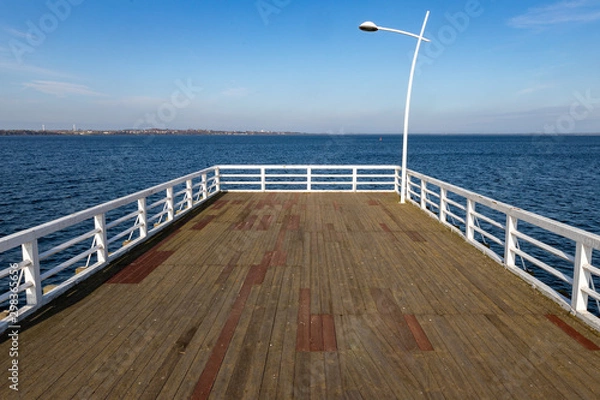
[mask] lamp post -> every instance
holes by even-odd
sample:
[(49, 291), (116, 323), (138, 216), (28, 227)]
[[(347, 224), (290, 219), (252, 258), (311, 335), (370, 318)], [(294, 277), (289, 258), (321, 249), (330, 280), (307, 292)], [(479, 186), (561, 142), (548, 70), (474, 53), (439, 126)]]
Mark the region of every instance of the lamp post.
[(430, 40), (424, 37), (424, 33), (429, 15), (429, 11), (427, 11), (423, 22), (421, 31), (419, 35), (400, 30), (382, 27), (378, 26), (370, 21), (364, 22), (358, 28), (367, 32), (375, 32), (379, 30), (397, 33), (412, 37), (417, 38), (417, 44), (412, 63), (409, 79), (406, 102), (405, 108), (402, 155), (402, 170), (401, 193), (401, 203), (405, 203), (406, 201), (408, 189), (407, 174), (407, 150), (408, 124), (410, 108), (410, 104), (414, 74), (419, 51), (422, 41), (430, 42)]

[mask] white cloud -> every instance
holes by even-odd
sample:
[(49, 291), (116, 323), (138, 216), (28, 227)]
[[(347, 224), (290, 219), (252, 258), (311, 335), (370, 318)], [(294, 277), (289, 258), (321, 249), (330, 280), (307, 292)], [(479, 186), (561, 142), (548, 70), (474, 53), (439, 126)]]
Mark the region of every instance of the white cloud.
[(530, 8), (526, 13), (512, 18), (508, 22), (509, 26), (516, 28), (541, 28), (559, 24), (570, 23), (580, 23), (591, 22), (600, 20), (600, 1), (596, 0), (569, 0), (562, 1), (541, 7)]
[(36, 80), (22, 84), (24, 87), (33, 89), (42, 93), (54, 95), (58, 97), (65, 97), (69, 95), (98, 96), (104, 96), (104, 94), (95, 91), (84, 85), (76, 84), (65, 82), (39, 80)]
[(34, 65), (21, 63), (17, 63), (13, 61), (7, 61), (5, 56), (5, 59), (0, 58), (0, 71), (7, 71), (15, 73), (24, 74), (44, 75), (45, 76), (59, 78), (76, 79), (76, 77), (70, 74), (41, 67), (38, 67)]

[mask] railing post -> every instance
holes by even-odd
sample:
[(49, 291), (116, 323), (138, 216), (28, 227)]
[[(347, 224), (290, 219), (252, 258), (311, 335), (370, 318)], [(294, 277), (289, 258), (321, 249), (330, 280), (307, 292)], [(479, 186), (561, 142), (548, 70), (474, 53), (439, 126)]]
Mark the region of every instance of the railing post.
[(202, 198), (205, 199), (208, 197), (207, 175), (206, 173), (204, 174), (202, 174), (202, 183), (201, 187), (202, 193)]
[[(420, 193), (420, 205), (421, 209), (425, 210), (427, 205), (426, 200), (426, 192), (427, 184), (425, 180), (421, 178)], [(406, 188), (408, 193), (408, 181), (407, 183), (407, 187)]]
[(167, 215), (168, 215), (167, 220), (171, 222), (174, 218), (174, 191), (172, 186), (166, 189), (166, 195)]
[(193, 183), (191, 179), (186, 181), (186, 192), (187, 204), (187, 208), (190, 209), (193, 207)]
[(266, 191), (266, 169), (263, 167), (260, 168), (261, 182), (261, 191), (264, 192)]
[(98, 232), (95, 234), (95, 238), (96, 246), (98, 246), (97, 255), (98, 263), (103, 263), (107, 261), (108, 257), (107, 235), (106, 228), (106, 221), (105, 214), (101, 214), (94, 216), (94, 222), (95, 228)]
[(33, 285), (26, 289), (26, 296), (27, 304), (31, 306), (40, 305), (42, 302), (42, 298), (43, 294), (40, 273), (40, 268), (38, 244), (37, 239), (32, 242), (22, 244), (22, 253), (23, 259), (27, 264), (23, 267), (24, 275), (24, 282)]
[(217, 166), (215, 169), (215, 183), (217, 192), (220, 192), (221, 190), (221, 181), (220, 170)]
[(473, 242), (474, 240), (474, 234), (475, 218), (474, 214), (475, 210), (475, 203), (472, 199), (467, 199), (466, 210), (465, 231), (466, 237), (468, 241)]
[(396, 167), (395, 172), (395, 187), (397, 194), (401, 194), (400, 193), (401, 190), (398, 190), (399, 186), (400, 188), (399, 179), (401, 179), (400, 174), (400, 168), (398, 167)]
[(310, 192), (312, 191), (312, 170), (309, 166), (307, 169), (307, 191)]
[(586, 246), (580, 242), (576, 242), (576, 251), (574, 263), (574, 271), (571, 301), (571, 307), (577, 312), (587, 311), (588, 307), (588, 295), (582, 290), (590, 288), (590, 281), (592, 278), (590, 272), (585, 270), (585, 265), (591, 265), (593, 248), (590, 246)]
[(518, 224), (518, 218), (506, 214), (505, 239), (504, 262), (507, 267), (516, 268), (516, 255), (515, 251), (517, 248), (517, 238), (515, 234), (517, 230)]
[(138, 201), (138, 209), (139, 213), (138, 218), (140, 225), (139, 232), (140, 238), (145, 238), (148, 234), (148, 220), (147, 215), (146, 198), (139, 198)]
[(446, 213), (447, 201), (446, 203), (447, 196), (447, 192), (445, 188), (441, 187), (440, 186), (440, 190), (439, 211), (439, 218), (440, 222), (445, 223), (446, 223), (447, 214)]
[(357, 173), (357, 168), (353, 168), (352, 173), (352, 188), (353, 192), (356, 192), (357, 190), (357, 184), (358, 180)]

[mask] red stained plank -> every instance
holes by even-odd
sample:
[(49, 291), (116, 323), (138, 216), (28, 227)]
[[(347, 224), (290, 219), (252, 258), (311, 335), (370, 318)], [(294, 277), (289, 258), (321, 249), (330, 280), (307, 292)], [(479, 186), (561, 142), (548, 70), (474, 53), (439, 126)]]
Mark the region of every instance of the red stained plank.
[(298, 323), (297, 338), (296, 351), (302, 352), (306, 352), (310, 351), (310, 289), (304, 288), (306, 289), (300, 289), (300, 295), (298, 315)]
[(392, 233), (391, 229), (384, 223), (380, 223), (381, 228), (386, 232), (388, 233)]
[(594, 343), (585, 337), (572, 327), (569, 325), (556, 315), (549, 314), (545, 316), (549, 320), (555, 325), (565, 332), (568, 335), (588, 350), (592, 351), (596, 351), (600, 350), (600, 348)]
[(383, 290), (379, 288), (371, 288), (371, 293), (376, 305), (378, 311), (384, 323), (389, 326), (392, 330), (396, 332), (401, 343), (407, 351), (412, 351), (420, 348), (413, 331), (409, 325), (401, 309), (396, 303), (391, 292), (387, 289)]
[(214, 347), (201, 375), (196, 385), (191, 398), (195, 400), (204, 399), (208, 399), (217, 375), (221, 367), (224, 358), (240, 319), (243, 310), (250, 293), (252, 287), (256, 279), (257, 267), (251, 267), (244, 282), (227, 320)]
[(333, 223), (327, 223), (326, 225), (326, 229), (329, 231), (333, 231), (335, 230), (334, 225)]
[(171, 256), (175, 252), (171, 251), (165, 251), (151, 250), (134, 261), (110, 279), (107, 283), (134, 284), (141, 283), (150, 273)]
[(368, 205), (372, 206), (376, 206), (379, 205), (379, 201), (377, 200), (369, 200), (368, 203)]
[(322, 320), (321, 315), (310, 315), (310, 352), (319, 352), (323, 351), (324, 347), (323, 336), (323, 324)]
[(407, 231), (406, 233), (409, 237), (409, 238), (415, 242), (426, 242), (426, 240), (419, 232), (415, 231)]
[(337, 351), (337, 344), (335, 327), (333, 315), (326, 314), (321, 316), (322, 320), (323, 330), (323, 351), (328, 352), (333, 352)]
[(300, 216), (298, 215), (289, 215), (286, 220), (285, 229), (291, 231), (295, 231), (299, 229), (300, 223)]
[(263, 215), (257, 227), (257, 230), (262, 231), (267, 231), (270, 227), (272, 223), (274, 216), (272, 215)]
[(241, 256), (241, 252), (236, 252), (225, 267), (217, 279), (215, 283), (215, 285), (220, 285), (224, 284), (229, 276), (233, 270), (233, 269), (238, 262)]
[(279, 250), (276, 250), (273, 255), (273, 260), (272, 258), (271, 265), (274, 266), (282, 266), (286, 265), (287, 261), (287, 252)]
[(283, 243), (285, 238), (286, 232), (286, 230), (285, 229), (281, 229), (278, 235), (277, 240), (275, 246), (275, 250), (281, 250), (283, 247)]
[(434, 350), (432, 345), (425, 333), (423, 329), (414, 315), (403, 315), (417, 343), (420, 350), (423, 351), (432, 351)]
[(261, 263), (257, 266), (255, 267), (257, 268), (256, 275), (254, 283), (256, 285), (262, 284), (264, 281), (265, 276), (268, 268), (271, 264), (273, 257), (274, 252), (266, 252)]
[(192, 227), (193, 230), (201, 230), (205, 228), (215, 217), (214, 215), (207, 215), (194, 225)]
[(222, 208), (229, 203), (229, 200), (218, 200), (214, 202), (211, 208), (215, 210), (218, 210)]
[(233, 229), (238, 230), (250, 230), (254, 224), (258, 217), (258, 216), (254, 215), (250, 215), (252, 216), (249, 216), (243, 221), (236, 223), (233, 224)]
[(333, 204), (334, 210), (336, 211), (340, 211), (340, 206), (338, 202), (334, 201)]

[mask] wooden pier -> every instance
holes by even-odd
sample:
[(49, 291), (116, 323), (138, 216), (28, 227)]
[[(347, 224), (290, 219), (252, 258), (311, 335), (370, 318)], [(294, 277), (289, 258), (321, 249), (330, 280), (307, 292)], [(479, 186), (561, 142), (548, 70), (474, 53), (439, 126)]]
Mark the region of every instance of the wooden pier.
[[(53, 399), (202, 399), (281, 399), (296, 398), (405, 399), (422, 398), (451, 399), (600, 398), (600, 336), (413, 205), (399, 205), (397, 194), (365, 193), (227, 193), (74, 305), (52, 315), (19, 334), (19, 393), (10, 391), (6, 377), (0, 389), (0, 398)], [(6, 375), (9, 361), (10, 341), (0, 344), (0, 360)]]

